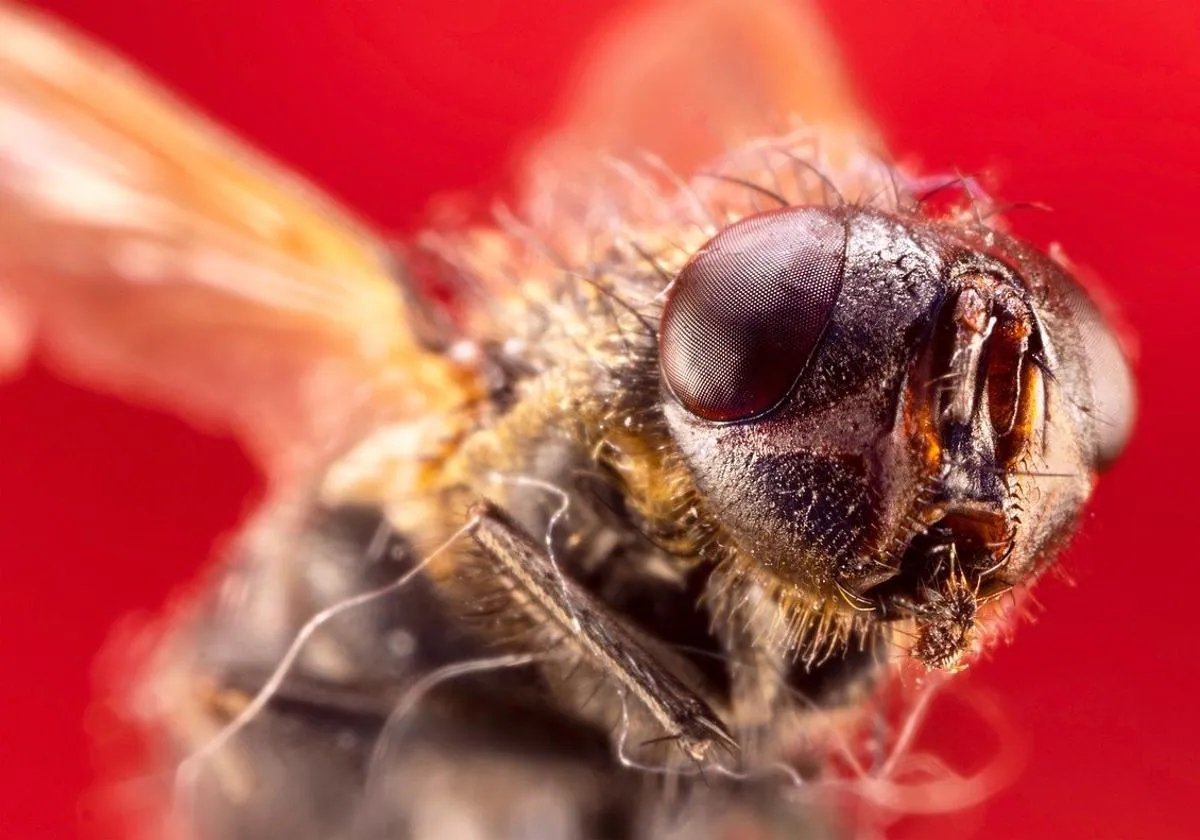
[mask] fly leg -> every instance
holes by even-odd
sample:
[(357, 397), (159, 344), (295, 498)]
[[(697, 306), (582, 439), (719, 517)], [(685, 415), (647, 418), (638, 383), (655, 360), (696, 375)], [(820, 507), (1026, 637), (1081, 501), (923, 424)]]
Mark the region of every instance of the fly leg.
[(641, 702), (654, 720), (674, 738), (687, 755), (698, 762), (718, 747), (735, 750), (736, 745), (719, 717), (697, 691), (684, 682), (666, 662), (662, 651), (655, 651), (591, 592), (559, 573), (552, 558), (515, 521), (496, 506), (485, 501), (471, 512), (476, 523), (471, 535), (490, 563), (524, 596), (523, 605), (531, 620), (552, 623), (587, 662), (618, 684), (622, 697), (632, 696)]
[[(614, 765), (606, 734), (547, 701), (534, 683), (533, 655), (497, 655), (462, 627), (421, 571), (421, 557), (374, 507), (318, 508), (298, 522), (260, 521), (244, 535), (215, 595), (164, 658), (178, 681), (159, 668), (151, 687), (160, 698), (169, 690), (172, 708), (163, 721), (174, 793), (170, 832), (214, 840), (397, 840), (434, 840), (463, 835), (511, 840), (529, 837), (530, 823), (548, 840), (588, 837), (619, 840), (630, 837), (640, 813), (639, 776)], [(403, 580), (405, 584), (320, 623), (280, 678), (279, 664), (303, 628), (328, 609)], [(267, 688), (269, 700), (231, 735), (229, 729)]]

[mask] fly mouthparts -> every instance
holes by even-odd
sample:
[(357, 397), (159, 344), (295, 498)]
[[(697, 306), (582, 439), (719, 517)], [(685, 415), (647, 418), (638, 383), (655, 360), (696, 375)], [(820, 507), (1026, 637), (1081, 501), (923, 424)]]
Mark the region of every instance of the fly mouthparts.
[(928, 591), (916, 619), (917, 637), (910, 654), (931, 669), (954, 671), (961, 669), (963, 656), (968, 652), (974, 639), (978, 606), (977, 587), (961, 576), (951, 575), (944, 580), (942, 589)]

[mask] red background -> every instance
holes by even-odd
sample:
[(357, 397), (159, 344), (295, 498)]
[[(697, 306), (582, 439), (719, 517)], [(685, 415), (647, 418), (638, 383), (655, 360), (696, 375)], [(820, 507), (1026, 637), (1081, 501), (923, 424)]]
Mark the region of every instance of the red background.
[[(1193, 709), (1200, 690), (1200, 657), (1193, 645), (1200, 566), (1190, 533), (1198, 459), (1190, 433), (1196, 414), (1196, 210), (1200, 189), (1200, 18), (1192, 1), (1010, 2), (1003, 11), (968, 9), (955, 0), (827, 2), (829, 16), (866, 98), (900, 154), (918, 154), (931, 169), (997, 169), (1005, 199), (1043, 201), (1056, 211), (1019, 218), (1018, 229), (1040, 242), (1059, 238), (1074, 258), (1098, 270), (1122, 303), (1141, 341), (1142, 419), (1129, 455), (1104, 484), (1067, 564), (1079, 586), (1050, 581), (1038, 593), (1045, 614), (1019, 631), (1019, 643), (965, 676), (967, 684), (995, 692), (1032, 752), (1020, 781), (973, 815), (918, 824), (916, 832), (979, 837), (1196, 837), (1199, 731)], [(411, 228), (431, 195), (450, 188), (486, 192), (501, 184), (513, 149), (550, 112), (560, 80), (583, 42), (618, 4), (599, 0), (476, 0), (454, 3), (234, 0), (166, 3), (161, 0), (57, 0), (45, 3), (135, 57), (229, 125), (310, 175), (390, 231)], [(0, 392), (0, 836), (25, 839), (76, 835), (78, 797), (92, 775), (83, 729), (93, 656), (116, 621), (132, 610), (154, 608), (203, 564), (214, 539), (232, 527), (258, 492), (254, 472), (232, 443), (199, 435), (180, 421), (69, 387), (38, 370)], [(969, 735), (948, 717), (935, 738), (961, 753)]]

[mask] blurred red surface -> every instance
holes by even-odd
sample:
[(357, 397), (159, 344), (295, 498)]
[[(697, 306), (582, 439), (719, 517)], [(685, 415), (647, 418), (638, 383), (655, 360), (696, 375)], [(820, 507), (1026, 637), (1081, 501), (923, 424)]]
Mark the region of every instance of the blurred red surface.
[[(1103, 483), (1080, 537), (1065, 561), (1079, 587), (1050, 580), (1037, 592), (1045, 612), (1018, 632), (1018, 642), (966, 676), (964, 685), (996, 695), (1031, 753), (1018, 783), (967, 815), (907, 822), (904, 836), (1155, 838), (1197, 836), (1200, 733), (1187, 698), (1200, 695), (1200, 656), (1190, 639), (1199, 568), (1188, 528), (1200, 455), (1186, 436), (1197, 413), (1196, 230), (1200, 188), (1200, 15), (1191, 0), (981, 4), (826, 0), (828, 15), (863, 92), (899, 155), (918, 157), (930, 171), (997, 170), (1004, 198), (1048, 203), (1056, 212), (1020, 218), (1017, 229), (1040, 242), (1061, 241), (1074, 259), (1097, 270), (1120, 301), (1140, 340), (1141, 421), (1129, 455)], [(563, 74), (587, 38), (619, 4), (602, 0), (475, 0), (451, 4), (246, 0), (170, 3), (141, 0), (56, 0), (42, 3), (131, 55), (225, 123), (307, 174), (390, 231), (411, 230), (431, 196), (450, 189), (487, 193), (503, 185), (512, 152), (551, 113)], [(93, 777), (84, 729), (94, 656), (115, 624), (131, 611), (152, 610), (203, 566), (214, 541), (232, 528), (259, 491), (254, 471), (231, 442), (201, 435), (182, 422), (59, 383), (40, 370), (0, 390), (0, 670), (0, 835), (22, 840), (76, 836), (80, 823), (78, 799)], [(931, 739), (956, 755), (970, 755), (975, 731), (948, 714), (931, 722)]]

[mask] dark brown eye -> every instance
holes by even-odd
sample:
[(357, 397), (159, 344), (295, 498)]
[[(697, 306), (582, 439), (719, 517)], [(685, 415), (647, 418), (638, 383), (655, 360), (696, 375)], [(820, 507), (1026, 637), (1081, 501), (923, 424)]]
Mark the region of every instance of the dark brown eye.
[(667, 386), (688, 411), (712, 422), (750, 419), (775, 407), (791, 392), (827, 324), (842, 285), (847, 225), (825, 208), (790, 208), (752, 216), (723, 230), (691, 258), (674, 283), (662, 316), (660, 348), (661, 367)]

